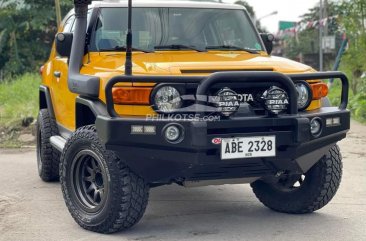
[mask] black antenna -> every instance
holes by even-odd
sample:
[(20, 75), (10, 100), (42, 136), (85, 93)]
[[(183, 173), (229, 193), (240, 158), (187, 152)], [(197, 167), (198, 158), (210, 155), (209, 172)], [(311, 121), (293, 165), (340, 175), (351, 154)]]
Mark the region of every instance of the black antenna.
[(126, 39), (126, 54), (125, 71), (125, 75), (132, 75), (132, 0), (128, 0), (128, 27)]

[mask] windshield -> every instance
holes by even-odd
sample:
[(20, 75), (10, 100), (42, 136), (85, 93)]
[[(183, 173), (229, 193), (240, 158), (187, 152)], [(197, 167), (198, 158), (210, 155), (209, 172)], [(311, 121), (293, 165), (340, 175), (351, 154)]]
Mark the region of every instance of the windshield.
[[(133, 8), (133, 15), (132, 25), (133, 35), (133, 51), (152, 51), (177, 50), (186, 49), (198, 51), (216, 50), (228, 50), (232, 51), (239, 50), (249, 50), (263, 51), (263, 46), (248, 16), (244, 10), (216, 9), (170, 8)], [(126, 46), (127, 18), (127, 8), (102, 8), (96, 24), (91, 43), (90, 51), (122, 51)]]

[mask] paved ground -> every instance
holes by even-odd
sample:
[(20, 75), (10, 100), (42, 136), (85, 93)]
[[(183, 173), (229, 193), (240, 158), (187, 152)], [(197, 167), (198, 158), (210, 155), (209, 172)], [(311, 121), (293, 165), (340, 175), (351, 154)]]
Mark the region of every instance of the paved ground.
[(298, 216), (275, 213), (262, 206), (256, 199), (247, 185), (233, 185), (187, 189), (176, 186), (163, 187), (152, 190), (150, 202), (145, 216), (140, 224), (128, 232), (107, 236), (84, 231), (75, 224), (64, 205), (59, 184), (48, 184), (41, 182), (36, 173), (36, 163), (34, 150), (11, 151), (7, 150), (0, 150), (0, 240), (99, 240), (103, 239), (120, 240), (144, 240), (148, 241), (163, 240), (272, 240), (366, 240), (366, 127), (353, 122), (352, 131), (347, 139), (341, 143), (344, 159), (344, 175), (341, 187), (336, 197), (330, 204), (320, 211), (314, 214)]

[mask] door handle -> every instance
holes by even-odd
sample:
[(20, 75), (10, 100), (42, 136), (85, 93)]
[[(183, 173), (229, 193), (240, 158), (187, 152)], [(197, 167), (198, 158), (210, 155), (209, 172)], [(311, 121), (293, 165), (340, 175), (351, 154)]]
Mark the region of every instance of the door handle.
[(60, 78), (61, 76), (61, 72), (60, 71), (56, 71), (55, 70), (54, 75), (56, 78)]

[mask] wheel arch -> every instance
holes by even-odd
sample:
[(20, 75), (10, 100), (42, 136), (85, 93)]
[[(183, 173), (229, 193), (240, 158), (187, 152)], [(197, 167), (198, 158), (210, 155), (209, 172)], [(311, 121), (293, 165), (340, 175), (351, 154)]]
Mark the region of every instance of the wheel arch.
[(75, 117), (75, 121), (76, 129), (77, 129), (84, 126), (90, 125), (94, 125), (96, 120), (97, 116), (108, 116), (108, 114), (105, 105), (99, 100), (91, 99), (79, 96), (76, 99)]
[(55, 119), (55, 115), (52, 100), (49, 88), (47, 86), (41, 85), (39, 89), (39, 109), (48, 109), (49, 113), (53, 119), (54, 117)]

